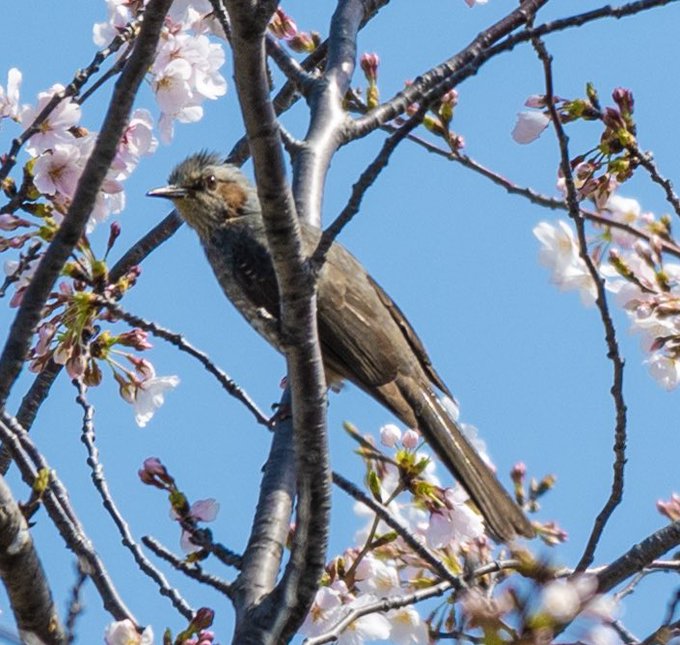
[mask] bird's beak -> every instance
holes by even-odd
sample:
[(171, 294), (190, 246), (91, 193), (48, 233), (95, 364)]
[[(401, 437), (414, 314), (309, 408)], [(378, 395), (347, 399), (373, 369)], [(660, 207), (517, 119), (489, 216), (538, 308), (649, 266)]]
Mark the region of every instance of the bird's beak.
[(151, 190), (146, 193), (147, 196), (164, 198), (169, 199), (178, 199), (186, 197), (188, 193), (187, 189), (173, 185), (169, 185), (164, 187), (158, 188)]

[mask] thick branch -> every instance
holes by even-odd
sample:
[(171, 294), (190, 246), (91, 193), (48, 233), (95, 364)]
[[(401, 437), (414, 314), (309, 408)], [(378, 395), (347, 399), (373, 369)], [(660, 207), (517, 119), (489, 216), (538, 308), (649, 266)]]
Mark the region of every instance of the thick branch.
[(609, 591), (632, 575), (642, 570), (664, 554), (680, 545), (680, 521), (676, 521), (657, 531), (634, 546), (627, 552), (596, 574), (598, 579), (598, 591), (604, 593)]
[(329, 37), (327, 67), (322, 77), (317, 80), (307, 98), (310, 106), (311, 122), (302, 147), (296, 156), (294, 167), (294, 190), (298, 212), (302, 219), (319, 227), (321, 223), (321, 207), (324, 182), (332, 156), (343, 141), (349, 121), (342, 102), (350, 86), (356, 60), (356, 40), (357, 34), (367, 15), (376, 11), (388, 2), (377, 0), (344, 0), (339, 3), (331, 21)]
[(32, 488), (38, 471), (49, 472), (49, 483), (42, 496), (42, 501), (51, 519), (68, 548), (87, 565), (88, 573), (101, 597), (105, 608), (116, 620), (131, 619), (134, 623), (134, 617), (122, 600), (112, 582), (105, 567), (84, 530), (70, 504), (68, 493), (54, 471), (50, 469), (46, 461), (37, 450), (24, 429), (12, 418), (4, 412), (0, 420), (0, 439), (6, 445), (18, 467), (24, 482)]
[(41, 642), (47, 644), (63, 645), (65, 637), (46, 577), (37, 554), (25, 519), (4, 479), (0, 476), (0, 575), (7, 591), (22, 642)]
[[(265, 47), (265, 30), (275, 3), (255, 3), (242, 0), (227, 0), (226, 5), (231, 20), (235, 78), (252, 156), (268, 242), (276, 273), (281, 301), (281, 323), (291, 389), (298, 499), (296, 511), (296, 530), (289, 562), (284, 575), (274, 593), (261, 600), (271, 590), (252, 587), (255, 568), (248, 561), (258, 553), (244, 552), (243, 572), (235, 593), (237, 620), (235, 640), (240, 643), (282, 642), (297, 629), (312, 601), (325, 561), (330, 503), (330, 477), (328, 463), (325, 409), (325, 384), (316, 326), (316, 307), (313, 278), (302, 249), (299, 226), (291, 193), (285, 179), (285, 169), (280, 137), (267, 82)], [(270, 535), (274, 540), (280, 528), (270, 527)]]

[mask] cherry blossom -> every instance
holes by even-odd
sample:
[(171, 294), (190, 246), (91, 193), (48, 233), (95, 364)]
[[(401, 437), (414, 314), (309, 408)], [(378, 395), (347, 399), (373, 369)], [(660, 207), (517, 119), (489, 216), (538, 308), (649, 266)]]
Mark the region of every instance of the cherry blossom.
[(421, 441), (421, 436), (413, 429), (409, 429), (402, 435), (402, 444), (406, 449), (410, 450), (414, 450)]
[[(75, 138), (70, 129), (79, 123), (81, 116), (80, 106), (69, 99), (65, 99), (60, 101), (40, 125), (38, 132), (29, 139), (26, 145), (26, 150), (35, 157), (52, 148), (57, 144), (62, 143), (72, 144)], [(51, 100), (54, 95), (64, 91), (64, 86), (56, 83), (49, 90), (38, 94), (38, 101), (35, 107), (26, 106), (21, 115), (21, 123), (24, 128), (28, 128)]]
[(153, 120), (149, 111), (145, 109), (136, 109), (133, 113), (120, 141), (115, 159), (112, 165), (112, 170), (117, 180), (122, 180), (128, 177), (136, 167), (141, 157), (153, 154), (158, 146), (158, 141), (153, 134)]
[(593, 305), (597, 294), (594, 282), (585, 263), (579, 254), (578, 244), (571, 228), (566, 222), (559, 220), (556, 225), (541, 221), (532, 231), (542, 245), (539, 258), (541, 263), (552, 271), (551, 281), (562, 290), (577, 290), (584, 305)]
[(360, 562), (357, 567), (355, 572), (357, 589), (364, 593), (372, 593), (381, 597), (385, 597), (399, 592), (400, 587), (398, 572), (394, 565), (390, 565), (368, 553)]
[(484, 524), (481, 516), (473, 511), (467, 504), (468, 495), (459, 486), (454, 489), (446, 489), (445, 494), (446, 506), (431, 513), (430, 521), (427, 527), (422, 527), (430, 545), (436, 548), (450, 546), (457, 547), (464, 543), (484, 535)]
[(517, 114), (517, 120), (511, 134), (512, 138), (518, 143), (523, 144), (534, 142), (546, 128), (550, 121), (550, 116), (544, 112), (536, 111), (522, 111)]
[[(220, 504), (213, 498), (202, 500), (198, 500), (192, 504), (186, 518), (198, 522), (211, 522), (215, 520), (220, 508)], [(180, 545), (185, 553), (193, 553), (202, 549), (191, 541), (191, 534), (188, 530), (183, 530), (180, 539)], [(178, 519), (177, 513), (171, 508), (171, 518)]]
[(385, 446), (391, 448), (395, 446), (397, 442), (401, 439), (402, 434), (400, 429), (396, 425), (392, 424), (386, 424), (380, 428), (379, 434), (380, 434), (381, 443)]
[(391, 626), (390, 637), (390, 642), (396, 645), (418, 645), (429, 642), (429, 633), (427, 625), (418, 612), (413, 606), (406, 606), (401, 608), (389, 611), (386, 616)]
[(658, 511), (672, 521), (680, 520), (680, 495), (676, 493), (673, 493), (670, 500), (666, 501), (662, 500), (658, 500), (656, 505)]
[(81, 154), (78, 147), (72, 144), (55, 144), (51, 150), (41, 155), (36, 161), (34, 167), (34, 183), (37, 189), (45, 195), (54, 195), (58, 193), (69, 198), (73, 198), (82, 169), (80, 164)]
[(107, 20), (100, 23), (96, 23), (93, 28), (93, 41), (97, 46), (102, 47), (108, 45), (111, 41), (116, 36), (134, 19), (137, 9), (146, 4), (148, 0), (133, 3), (128, 0), (106, 0), (108, 12), (108, 16)]
[(675, 389), (680, 382), (680, 365), (678, 360), (658, 352), (656, 352), (645, 362), (652, 377), (658, 384), (668, 391)]
[(145, 427), (155, 413), (157, 409), (163, 405), (165, 392), (175, 388), (179, 385), (180, 379), (176, 376), (167, 376), (157, 377), (155, 374), (151, 377), (139, 382), (133, 392), (131, 402), (133, 406), (135, 414), (135, 421), (139, 427)]
[[(641, 207), (638, 201), (634, 199), (621, 196), (617, 194), (611, 194), (603, 208), (615, 221), (625, 224), (634, 226), (638, 224), (642, 216)], [(631, 246), (636, 242), (637, 238), (630, 234), (615, 227), (611, 227), (610, 234), (613, 242), (618, 246), (626, 248)]]
[(218, 71), (223, 65), (225, 58), (224, 51), (221, 45), (213, 43), (204, 35), (193, 36), (186, 33), (167, 33), (159, 48), (157, 56), (151, 70), (153, 78), (152, 87), (162, 113), (159, 125), (162, 140), (167, 143), (172, 138), (173, 128), (172, 121), (193, 122), (202, 118), (203, 111), (200, 105), (205, 99), (215, 99), (226, 93), (226, 81)]
[(140, 634), (133, 623), (129, 618), (123, 620), (114, 622), (108, 625), (105, 631), (105, 641), (106, 645), (153, 645), (153, 629), (149, 626)]
[(11, 68), (8, 73), (8, 77), (6, 89), (0, 86), (0, 118), (6, 117), (14, 120), (18, 120), (20, 112), (19, 99), (19, 90), (22, 79), (22, 73), (16, 68)]

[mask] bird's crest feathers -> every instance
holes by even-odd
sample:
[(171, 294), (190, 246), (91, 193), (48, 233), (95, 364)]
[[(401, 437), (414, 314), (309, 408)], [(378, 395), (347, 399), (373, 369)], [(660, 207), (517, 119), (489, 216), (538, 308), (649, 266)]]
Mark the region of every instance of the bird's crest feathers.
[(223, 165), (224, 161), (220, 154), (212, 151), (203, 150), (199, 152), (191, 155), (176, 166), (171, 173), (169, 177), (169, 183), (173, 185), (183, 185), (188, 179), (199, 177), (203, 169), (209, 166), (218, 166)]

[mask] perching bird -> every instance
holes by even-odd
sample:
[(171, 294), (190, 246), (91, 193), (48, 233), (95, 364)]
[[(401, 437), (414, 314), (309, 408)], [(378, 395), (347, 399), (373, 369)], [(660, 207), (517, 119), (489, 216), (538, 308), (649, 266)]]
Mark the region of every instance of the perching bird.
[[(346, 378), (381, 403), (409, 427), (417, 427), (436, 454), (466, 490), (482, 514), (491, 535), (504, 543), (517, 535), (534, 536), (534, 530), (522, 511), (505, 490), (447, 412), (437, 396), (433, 386), (450, 396), (449, 390), (434, 369), (422, 343), (398, 307), (355, 258), (341, 244), (333, 243), (318, 276), (317, 306), (319, 336), (327, 382), (333, 385)], [(278, 336), (279, 296), (272, 260), (267, 245), (261, 210), (255, 189), (237, 168), (222, 163), (216, 154), (201, 152), (188, 157), (172, 171), (168, 186), (150, 191), (149, 196), (170, 198), (183, 219), (196, 231), (217, 279), (226, 295), (251, 325), (280, 351), (282, 344)], [(320, 230), (301, 222), (302, 239), (307, 253), (313, 253), (320, 236)]]

